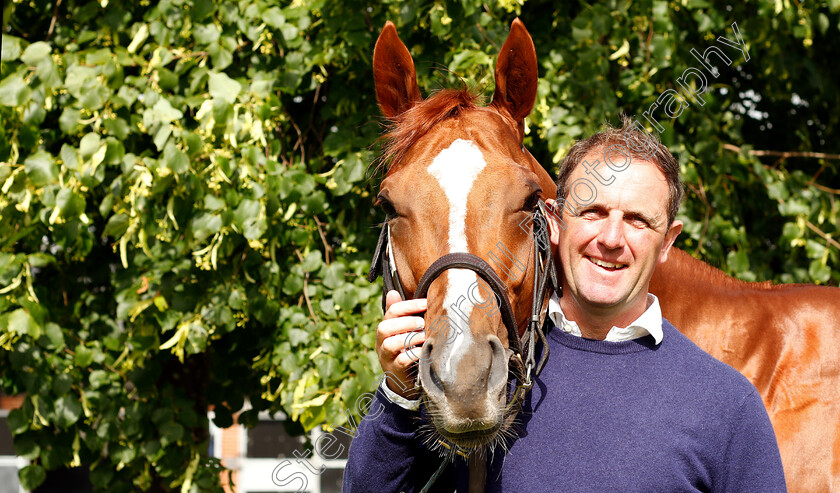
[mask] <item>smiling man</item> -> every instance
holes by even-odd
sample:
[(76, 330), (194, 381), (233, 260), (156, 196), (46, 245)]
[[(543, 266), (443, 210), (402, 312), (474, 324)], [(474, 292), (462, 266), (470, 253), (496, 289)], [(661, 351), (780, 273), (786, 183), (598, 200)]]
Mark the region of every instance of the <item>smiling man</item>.
[[(683, 193), (678, 164), (666, 147), (633, 129), (626, 118), (622, 129), (609, 128), (574, 145), (562, 163), (557, 190), (558, 202), (547, 202), (561, 216), (549, 222), (550, 240), (562, 274), (562, 296), (555, 292), (549, 301), (547, 338), (550, 356), (517, 417), (516, 436), (488, 460), (485, 491), (666, 492), (786, 492), (783, 470), (775, 435), (759, 394), (744, 376), (702, 351), (662, 317), (658, 299), (647, 290), (657, 264), (664, 262), (683, 224), (675, 218)], [(416, 395), (398, 395), (384, 387), (376, 397), (384, 408), (383, 419), (364, 423), (352, 445), (344, 482), (346, 491), (419, 491), (441, 462), (414, 433), (420, 417)], [(388, 295), (388, 310), (377, 331), (377, 349), (382, 367), (394, 372), (407, 371), (413, 362), (405, 356), (405, 339), (416, 325), (414, 314), (423, 310), (419, 300), (401, 302), (394, 291)], [(467, 491), (468, 470), (458, 461), (437, 479), (433, 491)], [(625, 162), (618, 165), (619, 149), (624, 149)], [(597, 172), (599, 186), (586, 178)], [(647, 148), (644, 155), (630, 151)]]
[[(656, 298), (647, 290), (656, 265), (666, 260), (669, 250), (682, 228), (682, 223), (675, 218), (683, 194), (678, 165), (668, 150), (659, 144), (649, 160), (631, 156), (629, 149), (644, 147), (631, 142), (647, 137), (625, 125), (624, 130), (608, 129), (576, 144), (563, 161), (558, 182), (557, 196), (576, 206), (563, 208), (565, 232), (557, 221), (550, 221), (552, 245), (556, 245), (564, 276), (563, 292), (569, 294), (559, 301), (566, 319), (577, 321), (560, 326), (588, 338), (611, 341), (632, 339), (650, 332), (659, 343), (662, 331), (657, 327), (651, 332), (632, 323), (652, 307), (654, 314), (661, 318)], [(601, 186), (587, 188), (589, 194), (584, 202), (577, 193), (570, 197), (570, 190), (578, 183), (592, 184), (587, 178), (595, 169)], [(612, 171), (605, 181), (598, 166)]]

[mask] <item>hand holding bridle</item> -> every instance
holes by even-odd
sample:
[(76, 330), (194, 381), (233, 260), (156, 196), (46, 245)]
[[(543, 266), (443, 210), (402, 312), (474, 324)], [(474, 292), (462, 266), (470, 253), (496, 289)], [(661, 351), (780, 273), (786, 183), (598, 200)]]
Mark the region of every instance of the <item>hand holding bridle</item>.
[(414, 315), (425, 311), (427, 307), (427, 302), (425, 298), (402, 301), (398, 291), (392, 290), (386, 294), (386, 310), (383, 320), (377, 327), (375, 348), (383, 371), (394, 375), (401, 383), (403, 388), (395, 388), (400, 384), (386, 378), (388, 388), (404, 398), (416, 400), (419, 396), (419, 389), (415, 389), (416, 364), (419, 358), (420, 348), (425, 341), (425, 334), (423, 330), (425, 324), (423, 317)]

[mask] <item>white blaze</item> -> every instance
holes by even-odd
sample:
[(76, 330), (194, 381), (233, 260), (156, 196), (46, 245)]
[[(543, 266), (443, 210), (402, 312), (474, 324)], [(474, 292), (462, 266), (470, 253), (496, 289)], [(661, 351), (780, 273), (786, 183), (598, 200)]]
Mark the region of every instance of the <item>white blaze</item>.
[[(471, 141), (457, 139), (437, 156), (427, 170), (439, 183), (448, 200), (449, 210), (448, 241), (449, 253), (468, 252), (466, 230), (467, 201), (474, 182), (487, 163), (478, 147)], [(469, 326), (461, 317), (450, 309), (460, 296), (467, 297), (468, 288), (478, 279), (474, 271), (463, 269), (451, 269), (447, 271), (448, 281), (444, 297), (444, 306), (448, 317), (458, 325), (459, 333), (455, 338), (445, 366), (446, 373), (449, 373), (451, 360), (456, 354), (460, 355), (466, 348), (462, 348), (465, 338), (471, 338)], [(460, 307), (466, 316), (470, 316), (473, 306), (470, 302), (462, 302)], [(440, 334), (447, 339), (452, 337), (448, 334)]]

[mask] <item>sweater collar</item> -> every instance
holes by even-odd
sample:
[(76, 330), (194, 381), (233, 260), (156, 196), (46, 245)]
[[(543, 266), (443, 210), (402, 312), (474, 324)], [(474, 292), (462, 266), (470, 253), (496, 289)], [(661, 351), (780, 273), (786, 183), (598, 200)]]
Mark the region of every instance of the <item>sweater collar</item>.
[[(606, 336), (605, 341), (612, 342), (628, 341), (649, 335), (653, 336), (656, 344), (661, 343), (663, 336), (661, 308), (658, 299), (655, 295), (648, 293), (648, 307), (644, 313), (627, 327), (612, 327)], [(554, 292), (549, 300), (548, 311), (549, 317), (560, 330), (582, 338), (582, 334), (576, 322), (566, 318), (560, 306), (560, 300)]]

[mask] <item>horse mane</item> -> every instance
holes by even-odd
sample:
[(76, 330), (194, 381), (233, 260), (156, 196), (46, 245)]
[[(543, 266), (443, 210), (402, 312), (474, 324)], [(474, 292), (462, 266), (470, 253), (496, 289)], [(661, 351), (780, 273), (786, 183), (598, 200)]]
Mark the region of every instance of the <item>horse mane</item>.
[(456, 117), (469, 110), (476, 109), (478, 97), (475, 93), (466, 89), (444, 89), (437, 92), (425, 99), (391, 120), (383, 137), (384, 142), (383, 153), (378, 162), (375, 171), (388, 171), (393, 164), (400, 162), (410, 148), (414, 145), (433, 128), (444, 121)]

